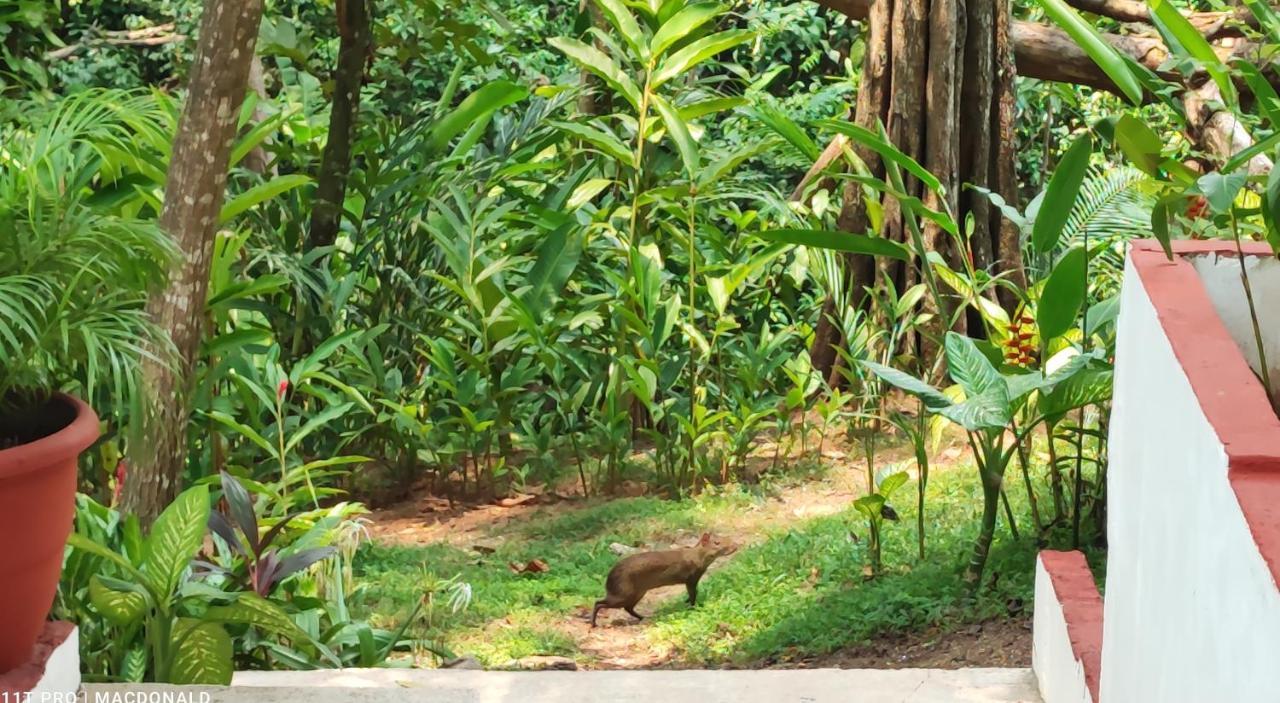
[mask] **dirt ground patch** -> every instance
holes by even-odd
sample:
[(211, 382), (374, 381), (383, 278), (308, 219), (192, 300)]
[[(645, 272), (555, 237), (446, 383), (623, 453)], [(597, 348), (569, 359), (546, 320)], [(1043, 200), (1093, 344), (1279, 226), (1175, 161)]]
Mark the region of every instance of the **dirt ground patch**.
[[(568, 515), (608, 499), (575, 496), (569, 487), (534, 489), (527, 501), (449, 506), (448, 502), (424, 492), (370, 515), (369, 534), (379, 543), (405, 546), (442, 544), (483, 553), (511, 538), (523, 523)], [(901, 668), (1028, 667), (1031, 653), (1030, 613), (1025, 612), (948, 631), (938, 628), (908, 633), (885, 633), (867, 644), (823, 655), (792, 659), (772, 658), (751, 665), (763, 668)], [(791, 525), (844, 511), (866, 488), (866, 468), (861, 452), (840, 442), (829, 442), (820, 456), (805, 457), (830, 467), (821, 479), (780, 482), (766, 501), (756, 501), (740, 510), (706, 515), (705, 528), (733, 536), (742, 546), (761, 541)], [(589, 627), (590, 602), (586, 600), (576, 612), (533, 618), (500, 617), (486, 624), (481, 638), (498, 637), (508, 628), (532, 628), (557, 633), (574, 644), (578, 666), (593, 669), (660, 669), (682, 667), (679, 656), (651, 638), (649, 620), (638, 622), (622, 611), (602, 611), (598, 628)], [(949, 436), (933, 457), (932, 470), (942, 472), (968, 465), (960, 436)], [(652, 591), (637, 609), (646, 616), (684, 599), (684, 587), (676, 586)], [(899, 465), (915, 474), (909, 446), (883, 447), (877, 456), (877, 466)], [(665, 548), (672, 545), (656, 543), (669, 537), (674, 544), (696, 540), (696, 533), (660, 536), (645, 548)]]
[(933, 629), (926, 632), (886, 634), (867, 645), (791, 662), (766, 662), (767, 668), (884, 668), (888, 669), (909, 668), (954, 669), (976, 667), (1029, 667), (1031, 663), (1032, 633), (1030, 615), (991, 620), (949, 632)]

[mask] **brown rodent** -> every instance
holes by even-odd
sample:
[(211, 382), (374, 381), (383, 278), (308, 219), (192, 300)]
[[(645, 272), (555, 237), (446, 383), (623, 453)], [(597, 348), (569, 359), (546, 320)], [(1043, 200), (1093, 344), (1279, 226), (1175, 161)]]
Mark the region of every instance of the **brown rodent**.
[(606, 582), (606, 596), (595, 603), (591, 618), (591, 626), (595, 628), (598, 612), (605, 608), (621, 608), (637, 619), (643, 619), (633, 608), (649, 590), (668, 585), (685, 584), (688, 592), (688, 601), (691, 606), (696, 605), (698, 582), (710, 565), (718, 558), (732, 553), (737, 549), (736, 545), (713, 537), (708, 533), (704, 533), (696, 546), (689, 548), (632, 554), (618, 562), (609, 573)]

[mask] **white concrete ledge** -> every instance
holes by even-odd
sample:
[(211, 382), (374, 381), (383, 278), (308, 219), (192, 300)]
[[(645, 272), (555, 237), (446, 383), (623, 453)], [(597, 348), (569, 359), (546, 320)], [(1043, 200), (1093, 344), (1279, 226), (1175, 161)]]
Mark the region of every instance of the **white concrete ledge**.
[(1103, 604), (1084, 556), (1079, 552), (1059, 552), (1043, 551), (1037, 560), (1035, 587), (1032, 665), (1044, 703), (1098, 703), (1103, 629)]
[[(237, 672), (231, 688), (187, 689), (147, 687), (151, 690), (176, 690), (208, 692), (211, 698), (187, 698), (192, 703), (360, 703), (376, 701), (415, 703), (957, 703), (1039, 703), (1034, 678), (1028, 669), (898, 670), (738, 670), (535, 672), (452, 670), (376, 669), (298, 672)], [(120, 690), (138, 691), (144, 688), (94, 685), (84, 687), (90, 702), (98, 695)]]

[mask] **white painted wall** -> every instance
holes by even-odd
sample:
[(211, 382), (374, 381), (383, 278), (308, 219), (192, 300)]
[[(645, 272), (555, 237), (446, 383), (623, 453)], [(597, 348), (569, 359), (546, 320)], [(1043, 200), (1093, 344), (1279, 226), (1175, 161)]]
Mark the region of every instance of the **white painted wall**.
[(1100, 703), (1274, 703), (1280, 700), (1280, 594), (1253, 540), (1228, 481), (1226, 451), (1206, 419), (1176, 358), (1134, 267), (1128, 264), (1122, 293), (1114, 402), (1110, 434), (1108, 536), (1109, 540)]
[(27, 699), (33, 703), (40, 701), (71, 703), (81, 686), (78, 627), (50, 654), (46, 663), (44, 675), (31, 691)]
[(1086, 682), (1083, 665), (1073, 651), (1061, 602), (1042, 560), (1037, 559), (1034, 600), (1032, 666), (1044, 703), (1094, 703)]
[[(1261, 365), (1249, 308), (1241, 276), (1239, 257), (1212, 254), (1185, 257), (1196, 269), (1214, 306), (1227, 329), (1256, 374), (1260, 372)], [(1273, 384), (1280, 386), (1280, 304), (1280, 260), (1270, 257), (1246, 256), (1246, 268), (1262, 335), (1263, 343)]]

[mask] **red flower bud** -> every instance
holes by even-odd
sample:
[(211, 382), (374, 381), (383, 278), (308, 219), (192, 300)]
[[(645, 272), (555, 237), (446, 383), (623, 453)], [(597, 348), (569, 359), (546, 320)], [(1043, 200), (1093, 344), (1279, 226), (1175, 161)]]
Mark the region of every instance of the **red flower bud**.
[(289, 381), (286, 379), (279, 382), (277, 389), (277, 399), (282, 400), (288, 390), (289, 386)]

